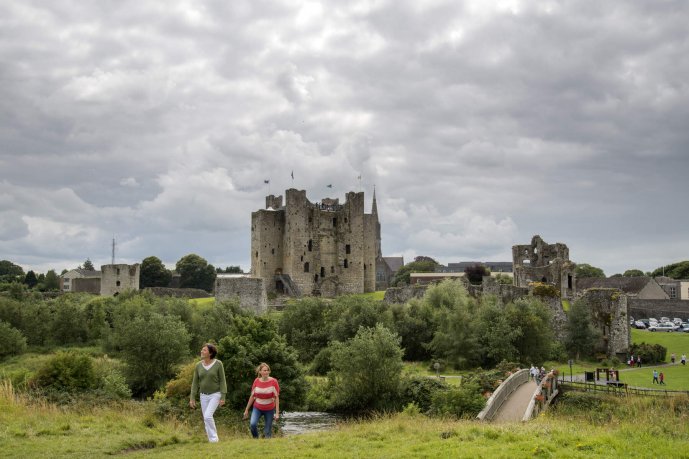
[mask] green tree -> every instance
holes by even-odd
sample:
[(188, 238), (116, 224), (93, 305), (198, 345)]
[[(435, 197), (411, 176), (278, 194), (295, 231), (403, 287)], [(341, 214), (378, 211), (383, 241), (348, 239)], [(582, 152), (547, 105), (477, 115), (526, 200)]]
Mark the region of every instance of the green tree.
[(0, 282), (4, 282), (23, 281), (25, 275), (23, 269), (19, 266), (15, 264), (8, 260), (0, 260)]
[(208, 291), (212, 291), (216, 275), (215, 268), (211, 265), (203, 258), (195, 254), (188, 254), (180, 259), (176, 265), (176, 270), (180, 275), (180, 286), (183, 288), (196, 288)]
[(221, 267), (216, 268), (217, 273), (239, 274), (243, 273), (243, 271), (240, 266), (229, 266), (224, 269), (220, 268)]
[(368, 298), (364, 298), (354, 295), (347, 295), (336, 298), (331, 304), (327, 311), (327, 322), (329, 325), (329, 341), (345, 341), (355, 336), (360, 327), (374, 327), (379, 323), (387, 322), (389, 317), (385, 314), (387, 307), (385, 303)]
[(295, 349), (302, 363), (312, 362), (319, 351), (327, 346), (329, 339), (329, 325), (326, 319), (326, 314), (328, 306), (323, 300), (316, 298), (304, 298), (287, 305), (279, 319), (278, 330), (286, 339), (288, 344)]
[(577, 300), (571, 305), (566, 330), (566, 344), (568, 352), (578, 360), (582, 357), (588, 357), (592, 355), (596, 349), (600, 336), (600, 331), (593, 326), (589, 306), (585, 301)]
[(143, 260), (140, 267), (140, 288), (143, 289), (149, 287), (169, 287), (172, 275), (159, 258), (151, 255)]
[(419, 299), (413, 299), (405, 304), (398, 304), (392, 305), (389, 311), (394, 330), (397, 332), (401, 339), (401, 344), (404, 351), (404, 360), (421, 361), (429, 360), (432, 356), (431, 352), (428, 347), (438, 326), (435, 312), (431, 306)]
[(602, 269), (592, 266), (589, 264), (584, 263), (582, 264), (578, 264), (575, 270), (575, 275), (576, 273), (577, 278), (604, 278), (606, 277)]
[(689, 279), (689, 261), (683, 261), (657, 268), (651, 273), (651, 277), (666, 276), (675, 279)]
[(509, 323), (513, 326), (520, 329), (521, 333), (516, 336), (513, 343), (518, 352), (519, 360), (523, 363), (542, 363), (550, 357), (554, 339), (551, 322), (552, 314), (546, 305), (536, 297), (525, 297), (517, 300), (513, 303), (507, 305), (505, 312)]
[(13, 327), (8, 323), (0, 321), (0, 360), (8, 356), (15, 355), (21, 355), (26, 349), (26, 339), (20, 331)]
[(523, 331), (521, 327), (512, 323), (504, 307), (500, 304), (494, 296), (483, 298), (478, 314), (477, 321), (477, 329), (482, 357), (481, 358), (483, 364), (492, 367), (503, 360), (514, 361), (518, 360), (519, 356), (519, 352), (515, 344), (522, 335)]
[(400, 378), (403, 366), (402, 359), (403, 352), (400, 346), (400, 337), (379, 323), (375, 328), (360, 328), (355, 337), (346, 342), (336, 342), (332, 344), (332, 371), (327, 375), (332, 388), (332, 400), (334, 409), (338, 411), (353, 412), (383, 410), (395, 408), (398, 403), (400, 388)]
[(414, 261), (404, 265), (397, 272), (391, 282), (392, 286), (408, 285), (410, 282), (410, 273), (434, 272), (439, 265), (435, 260), (429, 257), (421, 256), (417, 256)]
[(34, 271), (33, 270), (29, 270), (26, 275), (24, 279), (24, 284), (26, 284), (27, 285), (29, 289), (31, 289), (37, 285), (38, 281), (37, 277)]
[(131, 320), (118, 320), (114, 329), (115, 341), (127, 366), (125, 373), (132, 392), (136, 396), (149, 396), (162, 387), (164, 383), (175, 375), (175, 365), (189, 355), (189, 345), (190, 337), (184, 325), (178, 318), (153, 312), (149, 314), (136, 316)]
[(479, 264), (475, 264), (465, 268), (464, 272), (467, 278), (471, 284), (478, 285), (482, 284), (483, 277), (490, 275), (489, 269), (485, 266)]
[(625, 277), (637, 277), (644, 276), (644, 272), (638, 269), (631, 269), (625, 271), (622, 276)]
[(95, 270), (94, 266), (92, 262), (88, 257), (83, 264), (83, 269), (86, 270), (92, 271)]
[(45, 281), (44, 283), (46, 291), (55, 291), (59, 290), (60, 284), (59, 278), (53, 268), (46, 273), (45, 277)]
[(255, 370), (259, 363), (266, 362), (271, 368), (271, 375), (280, 382), (280, 408), (286, 411), (298, 409), (306, 398), (306, 381), (301, 367), (298, 362), (296, 353), (278, 333), (274, 322), (266, 317), (236, 316), (230, 334), (219, 341), (219, 358), (224, 364), (228, 388), (227, 401), (230, 406), (237, 409), (243, 408), (246, 404), (252, 384), (256, 376)]

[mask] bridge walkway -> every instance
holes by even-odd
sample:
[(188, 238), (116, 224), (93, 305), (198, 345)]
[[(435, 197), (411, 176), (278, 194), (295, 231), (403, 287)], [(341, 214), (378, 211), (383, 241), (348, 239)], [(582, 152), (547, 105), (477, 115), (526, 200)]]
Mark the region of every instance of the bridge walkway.
[(530, 380), (521, 385), (506, 399), (493, 419), (493, 422), (505, 422), (522, 421), (529, 404), (533, 398), (534, 393), (538, 386), (534, 380)]

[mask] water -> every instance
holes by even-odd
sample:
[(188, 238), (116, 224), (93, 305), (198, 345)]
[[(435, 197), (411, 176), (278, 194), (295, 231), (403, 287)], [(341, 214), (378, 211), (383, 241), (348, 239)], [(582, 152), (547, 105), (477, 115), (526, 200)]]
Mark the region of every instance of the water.
[(339, 420), (343, 419), (339, 416), (331, 413), (319, 412), (285, 412), (281, 413), (282, 423), (281, 430), (284, 435), (293, 435), (312, 432), (326, 431), (334, 428)]

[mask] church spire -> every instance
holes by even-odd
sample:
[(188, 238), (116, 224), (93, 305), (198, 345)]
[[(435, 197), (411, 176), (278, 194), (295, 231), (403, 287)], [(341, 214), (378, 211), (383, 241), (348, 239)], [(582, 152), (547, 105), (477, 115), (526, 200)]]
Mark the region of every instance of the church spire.
[(376, 215), (376, 217), (378, 213), (377, 210), (376, 195), (375, 186), (374, 184), (373, 196), (372, 211), (372, 215)]

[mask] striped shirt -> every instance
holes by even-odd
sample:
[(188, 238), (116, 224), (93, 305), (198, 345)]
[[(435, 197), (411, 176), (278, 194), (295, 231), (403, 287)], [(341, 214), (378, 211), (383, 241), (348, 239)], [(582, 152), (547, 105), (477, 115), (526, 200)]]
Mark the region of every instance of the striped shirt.
[(275, 401), (279, 394), (279, 390), (280, 390), (278, 382), (275, 378), (269, 377), (268, 381), (262, 381), (260, 378), (256, 378), (252, 386), (252, 394), (255, 398), (254, 407), (263, 411), (269, 411), (275, 409)]

